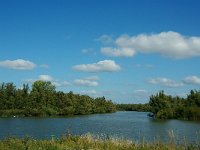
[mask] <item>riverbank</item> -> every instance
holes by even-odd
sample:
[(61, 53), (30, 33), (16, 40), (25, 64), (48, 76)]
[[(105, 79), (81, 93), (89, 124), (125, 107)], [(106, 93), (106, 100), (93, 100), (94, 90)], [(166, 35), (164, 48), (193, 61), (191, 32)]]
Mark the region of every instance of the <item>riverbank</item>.
[(90, 149), (95, 150), (148, 150), (152, 149), (163, 150), (186, 150), (184, 149), (196, 150), (200, 149), (200, 143), (193, 144), (189, 144), (184, 141), (180, 144), (176, 144), (173, 139), (169, 139), (168, 143), (163, 143), (158, 140), (152, 143), (148, 143), (143, 140), (139, 141), (141, 142), (136, 142), (128, 140), (118, 139), (106, 137), (105, 139), (94, 137), (93, 137), (89, 134), (85, 134), (87, 135), (79, 136), (75, 136), (69, 135), (65, 137), (58, 139), (54, 139), (53, 136), (51, 140), (37, 140), (29, 138), (17, 139), (19, 138), (8, 138), (0, 141), (0, 149), (5, 150), (27, 150), (25, 149), (32, 150), (86, 150)]

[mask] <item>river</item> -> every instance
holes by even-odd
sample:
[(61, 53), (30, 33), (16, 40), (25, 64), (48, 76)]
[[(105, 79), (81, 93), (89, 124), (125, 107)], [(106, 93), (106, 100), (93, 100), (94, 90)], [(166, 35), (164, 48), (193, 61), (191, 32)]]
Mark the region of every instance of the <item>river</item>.
[(200, 138), (200, 122), (191, 121), (173, 120), (159, 121), (148, 117), (146, 112), (135, 112), (120, 111), (110, 114), (100, 114), (80, 116), (70, 117), (61, 117), (39, 118), (32, 117), (30, 118), (0, 118), (0, 139), (11, 136), (19, 137), (23, 137), (27, 136), (32, 137), (38, 139), (49, 139), (53, 135), (58, 138), (65, 134), (69, 134), (68, 133), (76, 135), (84, 134), (88, 133), (104, 137), (112, 137), (128, 139), (139, 141), (143, 138), (148, 141), (152, 141), (157, 138), (163, 141), (167, 140), (169, 137), (169, 132), (174, 134), (176, 139), (179, 141), (183, 140), (185, 138), (190, 142), (194, 142)]

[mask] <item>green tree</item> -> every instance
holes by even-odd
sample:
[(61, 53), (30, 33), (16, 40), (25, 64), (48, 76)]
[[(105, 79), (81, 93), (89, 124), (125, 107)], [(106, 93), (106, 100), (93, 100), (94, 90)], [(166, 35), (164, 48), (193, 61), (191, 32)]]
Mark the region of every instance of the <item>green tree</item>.
[(31, 91), (27, 84), (23, 84), (23, 87), (17, 89), (13, 83), (4, 83), (0, 84), (0, 116), (10, 116), (14, 115), (29, 116), (39, 116), (62, 115), (81, 115), (95, 113), (106, 113), (115, 111), (115, 105), (110, 101), (106, 101), (105, 97), (94, 99), (86, 95), (75, 94), (72, 92), (66, 93), (59, 91), (57, 92), (54, 85), (50, 82), (42, 81), (37, 81), (32, 84)]
[(38, 108), (47, 107), (53, 103), (53, 100), (55, 92), (55, 86), (50, 83), (52, 82), (46, 81), (35, 81), (32, 86), (32, 90), (30, 94), (32, 99), (32, 104), (34, 108)]
[(160, 111), (158, 110), (165, 109), (170, 109), (171, 105), (170, 104), (172, 103), (170, 103), (172, 100), (171, 96), (167, 96), (164, 92), (165, 91), (161, 91), (155, 95), (152, 95), (150, 98), (149, 104), (151, 107), (151, 112), (155, 114), (153, 115), (158, 115), (156, 114)]

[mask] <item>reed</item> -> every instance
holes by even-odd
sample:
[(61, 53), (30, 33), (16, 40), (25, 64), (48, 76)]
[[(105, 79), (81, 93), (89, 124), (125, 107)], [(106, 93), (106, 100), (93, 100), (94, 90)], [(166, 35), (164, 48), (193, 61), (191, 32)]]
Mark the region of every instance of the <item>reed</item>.
[(168, 142), (164, 143), (159, 140), (155, 140), (155, 141), (151, 143), (144, 140), (142, 140), (139, 142), (135, 142), (132, 140), (128, 140), (109, 137), (102, 138), (88, 134), (77, 136), (70, 135), (64, 136), (58, 139), (54, 138), (47, 140), (37, 140), (30, 138), (25, 138), (21, 139), (17, 138), (8, 138), (1, 140), (0, 141), (0, 149), (3, 150), (199, 150), (200, 148), (200, 144), (199, 140), (197, 143), (190, 144), (183, 141), (181, 145), (176, 143), (174, 138), (173, 133), (169, 133), (172, 134)]

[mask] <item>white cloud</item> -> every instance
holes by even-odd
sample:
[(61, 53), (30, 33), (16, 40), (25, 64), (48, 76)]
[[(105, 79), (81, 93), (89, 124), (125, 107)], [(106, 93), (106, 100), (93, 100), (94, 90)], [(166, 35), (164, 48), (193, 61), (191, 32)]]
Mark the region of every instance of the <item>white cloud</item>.
[(0, 67), (8, 68), (12, 69), (21, 70), (31, 70), (35, 68), (36, 66), (37, 65), (32, 62), (27, 60), (20, 59), (16, 59), (18, 60), (10, 60), (0, 61)]
[(53, 81), (53, 78), (49, 75), (39, 75), (39, 78), (37, 79), (44, 81)]
[(67, 86), (71, 85), (69, 82), (65, 81), (54, 81), (51, 83), (57, 87)]
[(98, 86), (98, 82), (97, 81), (93, 81), (85, 79), (78, 79), (74, 80), (75, 85), (86, 86), (94, 86), (92, 87), (97, 86)]
[(97, 76), (88, 76), (90, 77), (86, 77), (85, 79), (93, 81), (99, 80), (99, 77)]
[(134, 93), (147, 93), (147, 91), (142, 89), (138, 89), (140, 90), (135, 90)]
[(109, 56), (114, 56), (119, 57), (124, 56), (128, 57), (133, 56), (138, 52), (143, 53), (157, 53), (162, 55), (163, 56), (172, 57), (170, 58), (180, 59), (193, 57), (200, 56), (200, 37), (190, 36), (186, 36), (182, 35), (179, 33), (171, 31), (167, 31), (169, 32), (163, 32), (156, 34), (149, 34), (151, 35), (145, 34), (140, 34), (136, 36), (123, 35), (116, 39), (115, 42), (116, 47), (105, 47), (101, 48), (101, 52)]
[(119, 65), (114, 62), (116, 61), (110, 60), (102, 60), (104, 61), (100, 61), (96, 63), (88, 64), (83, 64), (74, 66), (73, 69), (78, 71), (89, 72), (110, 72), (119, 71), (121, 69)]
[(106, 55), (108, 56), (123, 57), (131, 57), (135, 54), (135, 50), (134, 52), (131, 48), (121, 48), (121, 49), (109, 47), (103, 47), (105, 48), (101, 48), (101, 52)]
[(78, 79), (74, 80), (74, 84), (76, 85), (83, 86), (92, 86), (95, 87), (93, 86), (98, 86), (98, 84), (97, 80), (99, 80), (99, 77), (97, 76), (88, 76), (90, 77), (86, 77), (82, 79)]
[(49, 81), (54, 85), (57, 87), (66, 86), (72, 85), (70, 83), (66, 81), (62, 81), (56, 80), (52, 77), (49, 75), (39, 75), (37, 79), (25, 79), (24, 81), (28, 83), (32, 83), (38, 80), (45, 81)]
[(168, 87), (174, 88), (183, 86), (184, 84), (183, 83), (179, 83), (173, 80), (165, 78), (157, 78), (153, 79), (150, 79), (148, 82), (152, 84), (159, 85), (163, 86)]
[(24, 80), (25, 82), (32, 83), (38, 80), (45, 81), (51, 81), (52, 82), (54, 80), (53, 77), (52, 77), (49, 75), (39, 75), (37, 79), (26, 79)]
[(194, 76), (189, 76), (185, 78), (184, 78), (183, 82), (187, 84), (195, 84), (200, 85), (200, 77)]

